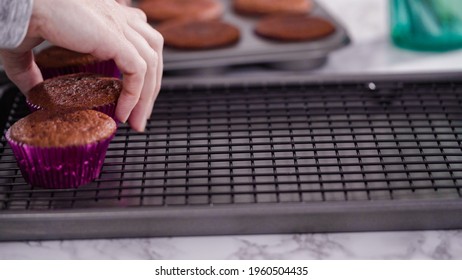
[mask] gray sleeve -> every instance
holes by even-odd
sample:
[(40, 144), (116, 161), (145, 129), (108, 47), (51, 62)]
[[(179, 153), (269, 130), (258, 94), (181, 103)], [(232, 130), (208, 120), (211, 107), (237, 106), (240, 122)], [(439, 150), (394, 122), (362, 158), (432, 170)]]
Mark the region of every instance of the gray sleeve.
[(28, 29), (28, 26), (32, 12), (33, 0), (0, 0), (0, 48), (8, 49), (17, 47), (23, 41)]

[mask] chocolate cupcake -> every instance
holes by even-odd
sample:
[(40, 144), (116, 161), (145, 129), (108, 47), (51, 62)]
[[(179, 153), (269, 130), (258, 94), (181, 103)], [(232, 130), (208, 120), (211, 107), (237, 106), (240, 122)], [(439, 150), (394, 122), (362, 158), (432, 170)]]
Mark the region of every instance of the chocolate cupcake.
[(139, 3), (138, 7), (146, 13), (148, 20), (157, 22), (161, 22), (169, 20), (185, 19), (211, 20), (220, 18), (223, 13), (224, 7), (218, 0), (144, 0)]
[(18, 165), (26, 182), (34, 186), (57, 189), (66, 188), (74, 188), (90, 182), (99, 176), (108, 146), (116, 131), (116, 123), (108, 115), (92, 110), (78, 110), (65, 112), (40, 110), (31, 114), (15, 123), (6, 133), (6, 138), (10, 145), (17, 160)]
[(283, 14), (281, 15), (271, 15), (260, 19), (255, 28), (255, 32), (262, 37), (273, 40), (288, 42), (309, 41), (321, 39), (335, 33), (335, 28), (334, 24), (327, 20), (319, 17), (300, 15)]
[(113, 60), (101, 61), (90, 54), (86, 54), (75, 52), (64, 48), (53, 46), (43, 50), (35, 55), (35, 60), (41, 71), (45, 80), (57, 76), (76, 73), (95, 73), (110, 77), (120, 77), (121, 73)]
[(313, 4), (311, 0), (234, 0), (233, 3), (234, 9), (237, 13), (245, 15), (254, 16), (258, 16), (263, 15), (284, 13), (299, 14), (305, 14), (312, 10)]
[(122, 90), (122, 81), (116, 78), (103, 77), (95, 74), (82, 73), (62, 76), (46, 80), (32, 88), (27, 95), (27, 102), (32, 111), (41, 109), (52, 110), (81, 109), (93, 109), (104, 113), (114, 118), (116, 105), (118, 99)]
[(219, 21), (209, 21), (187, 20), (182, 21), (172, 21), (161, 24), (157, 26), (157, 30), (163, 35), (165, 46), (179, 49), (190, 50), (213, 49), (224, 47), (235, 44), (239, 40), (240, 36), (239, 29), (230, 24)]

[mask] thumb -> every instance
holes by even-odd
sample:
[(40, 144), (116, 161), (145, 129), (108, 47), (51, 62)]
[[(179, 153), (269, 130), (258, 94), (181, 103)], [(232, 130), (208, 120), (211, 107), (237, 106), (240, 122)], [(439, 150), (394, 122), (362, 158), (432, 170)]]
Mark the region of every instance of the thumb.
[(11, 51), (5, 50), (0, 50), (0, 55), (3, 61), (3, 65), (6, 73), (10, 80), (17, 85), (21, 92), (26, 93), (33, 87), (39, 83), (43, 81), (42, 75), (39, 69), (34, 60), (32, 51), (20, 52)]

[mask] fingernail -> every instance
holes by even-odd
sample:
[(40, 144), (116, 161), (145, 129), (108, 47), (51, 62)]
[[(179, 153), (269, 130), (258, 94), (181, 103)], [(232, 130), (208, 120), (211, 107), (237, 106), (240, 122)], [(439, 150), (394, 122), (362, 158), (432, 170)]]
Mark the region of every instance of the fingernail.
[(115, 118), (117, 122), (124, 124), (126, 123), (128, 119), (127, 118), (123, 120), (122, 120), (116, 116)]
[(121, 124), (125, 124), (126, 122), (127, 121), (122, 121), (117, 118), (116, 117), (116, 122)]

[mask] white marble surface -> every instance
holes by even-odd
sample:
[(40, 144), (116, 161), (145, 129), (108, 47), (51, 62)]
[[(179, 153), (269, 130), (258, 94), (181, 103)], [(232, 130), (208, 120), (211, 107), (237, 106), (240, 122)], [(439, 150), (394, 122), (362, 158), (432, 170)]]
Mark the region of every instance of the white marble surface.
[[(285, 235), (265, 235), (169, 238), (63, 241), (40, 242), (12, 242), (0, 243), (0, 259), (462, 259), (462, 231), (417, 231), (415, 232), (385, 232)], [(318, 0), (344, 23), (350, 32), (353, 41), (351, 45), (331, 55), (329, 62), (321, 69), (312, 72), (325, 74), (338, 73), (377, 73), (418, 72), (462, 70), (462, 50), (442, 54), (432, 53), (419, 53), (401, 50), (393, 47), (388, 41), (387, 16), (387, 0)]]
[(29, 242), (7, 243), (0, 244), (0, 259), (462, 259), (462, 231), (429, 231), (427, 232), (392, 232), (370, 233), (282, 235), (211, 237), (131, 239), (75, 241)]

